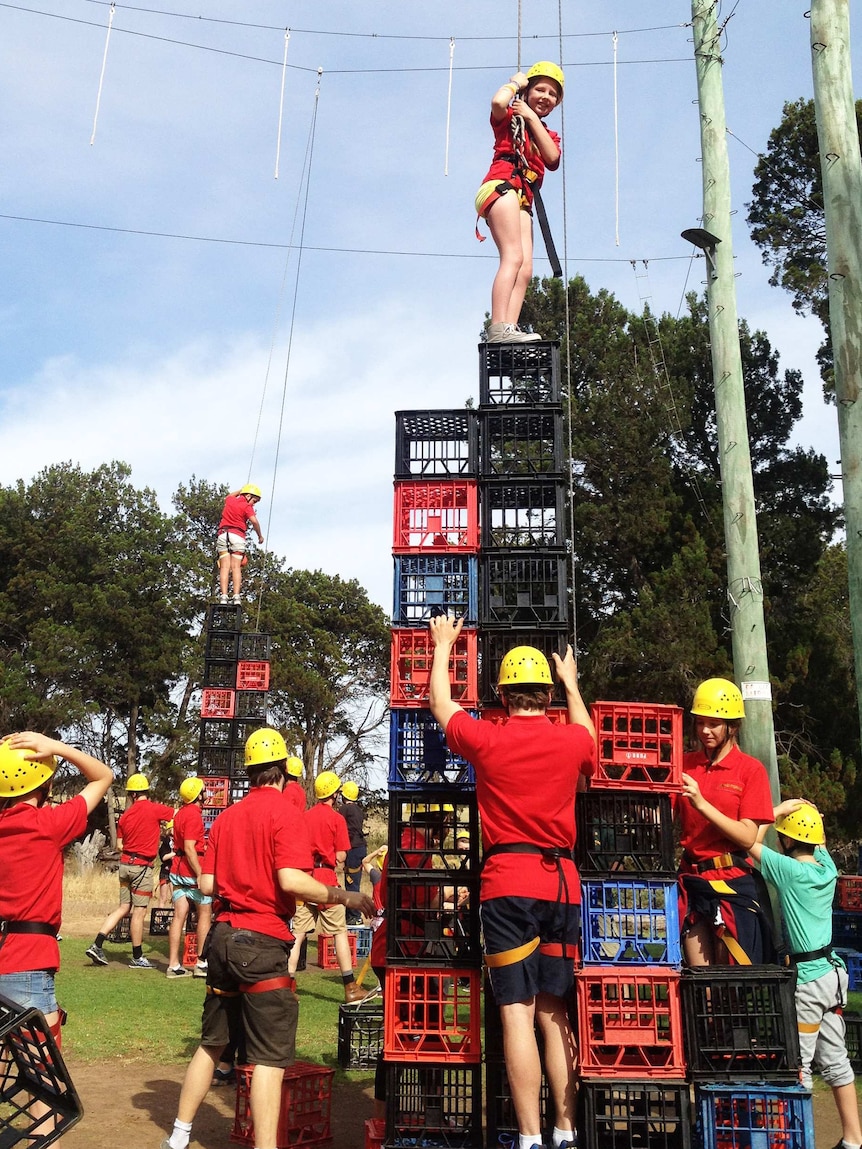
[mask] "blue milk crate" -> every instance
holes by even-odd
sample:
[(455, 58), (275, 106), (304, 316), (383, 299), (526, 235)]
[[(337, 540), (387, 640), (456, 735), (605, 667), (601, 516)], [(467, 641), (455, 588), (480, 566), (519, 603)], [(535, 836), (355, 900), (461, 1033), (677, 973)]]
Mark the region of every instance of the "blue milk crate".
[(472, 765), (448, 749), (443, 732), (427, 709), (391, 709), (390, 714), (390, 742), (389, 787), (394, 790), (444, 790), (455, 786), (467, 790), (475, 790), (475, 775)]
[(833, 946), (862, 951), (862, 912), (847, 911), (833, 912), (832, 919), (833, 926), (832, 933)]
[(394, 584), (393, 625), (417, 626), (428, 622), (434, 611), (442, 610), (465, 619), (468, 624), (475, 625), (478, 621), (478, 565), (476, 556), (448, 554), (431, 554), (427, 555), (396, 555), (394, 567)]
[(363, 959), (369, 955), (371, 950), (372, 936), (372, 930), (368, 927), (358, 926), (348, 928), (349, 934), (355, 935), (356, 941), (356, 959)]
[(677, 966), (681, 964), (680, 932), (678, 908), (678, 887), (675, 881), (624, 876), (610, 876), (604, 880), (582, 880), (582, 959), (585, 964), (620, 964), (633, 962)]
[(849, 983), (848, 987), (850, 991), (856, 991), (862, 989), (862, 952), (852, 949), (837, 947), (834, 952), (842, 958), (847, 968)]
[(799, 1085), (776, 1086), (771, 1084), (748, 1087), (739, 1084), (730, 1086), (702, 1085), (695, 1086), (695, 1101), (697, 1112), (698, 1140), (703, 1149), (815, 1149), (813, 1113), (811, 1093)]

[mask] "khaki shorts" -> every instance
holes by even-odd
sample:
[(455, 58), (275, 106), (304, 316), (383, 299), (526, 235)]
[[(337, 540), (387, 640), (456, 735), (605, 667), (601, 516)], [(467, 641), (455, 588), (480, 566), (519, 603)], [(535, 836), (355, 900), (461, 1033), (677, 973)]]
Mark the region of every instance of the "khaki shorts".
[(330, 935), (346, 932), (347, 927), (346, 922), (345, 908), (342, 904), (334, 905), (317, 905), (313, 903), (304, 903), (297, 906), (292, 922), (292, 931), (296, 934), (312, 934), (317, 929), (320, 933)]
[(246, 537), (224, 530), (218, 533), (216, 542), (217, 554), (244, 554), (247, 550), (247, 541)]
[(119, 905), (131, 904), (133, 908), (147, 907), (150, 903), (153, 886), (153, 866), (146, 864), (125, 864), (121, 863), (119, 869), (120, 892)]

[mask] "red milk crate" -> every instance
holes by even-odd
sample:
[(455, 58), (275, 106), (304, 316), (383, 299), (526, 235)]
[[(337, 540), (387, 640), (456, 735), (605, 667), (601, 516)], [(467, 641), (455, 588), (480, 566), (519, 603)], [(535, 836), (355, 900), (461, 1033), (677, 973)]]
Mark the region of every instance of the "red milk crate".
[(235, 697), (235, 691), (231, 689), (204, 688), (202, 692), (201, 717), (207, 719), (225, 719), (234, 717)]
[[(499, 724), (508, 720), (508, 713), (503, 709), (491, 708), (483, 707), (480, 712), (480, 718), (484, 721), (489, 721)], [(568, 712), (566, 708), (557, 707), (551, 706), (545, 712), (546, 717), (554, 724), (567, 724), (569, 720), (568, 717)]]
[[(335, 949), (335, 940), (333, 936), (318, 934), (317, 941), (318, 965), (323, 970), (339, 970)], [(348, 939), (351, 961), (354, 967), (356, 963), (357, 935), (352, 933), (348, 932)]]
[(204, 777), (203, 807), (213, 809), (224, 809), (229, 803), (229, 797), (231, 782), (230, 777)]
[(685, 1076), (679, 972), (665, 967), (585, 967), (575, 973), (578, 1013), (580, 1072), (585, 1077), (639, 1077), (681, 1078)]
[(481, 1017), (480, 970), (457, 968), (418, 969), (388, 965), (384, 990), (384, 1059), (388, 1061), (475, 1064), (481, 1061)]
[(862, 876), (852, 875), (840, 875), (837, 881), (835, 904), (838, 908), (848, 911), (857, 911), (862, 910)]
[(673, 792), (681, 789), (683, 746), (683, 711), (680, 707), (645, 703), (595, 702), (590, 709), (596, 729), (598, 745), (598, 764), (590, 785), (596, 788), (618, 788)]
[(386, 1125), (385, 1120), (377, 1118), (367, 1118), (364, 1123), (365, 1133), (365, 1149), (382, 1149), (383, 1144), (385, 1137)]
[(182, 963), (184, 967), (192, 967), (196, 965), (198, 959), (197, 946), (197, 937), (196, 932), (187, 932), (184, 938), (184, 949)]
[(478, 494), (476, 481), (396, 481), (394, 488), (393, 541), (393, 553), (477, 553), (479, 548)]
[[(433, 657), (433, 648), (429, 628), (393, 629), (391, 641), (391, 705), (397, 707), (416, 707), (427, 709), (428, 705), (430, 674)], [(478, 643), (476, 630), (463, 629), (457, 640), (450, 657), (450, 677), (453, 700), (467, 709), (478, 705)]]
[(239, 661), (237, 665), (236, 680), (236, 690), (265, 691), (269, 689), (270, 673), (270, 661)]
[[(298, 1061), (284, 1070), (281, 1105), (276, 1136), (277, 1149), (293, 1149), (297, 1146), (328, 1144), (331, 1140), (331, 1107), (334, 1070), (302, 1061)], [(254, 1146), (255, 1140), (250, 1103), (250, 1091), (253, 1065), (237, 1066), (237, 1094), (234, 1124), (230, 1134), (230, 1141), (243, 1145)]]

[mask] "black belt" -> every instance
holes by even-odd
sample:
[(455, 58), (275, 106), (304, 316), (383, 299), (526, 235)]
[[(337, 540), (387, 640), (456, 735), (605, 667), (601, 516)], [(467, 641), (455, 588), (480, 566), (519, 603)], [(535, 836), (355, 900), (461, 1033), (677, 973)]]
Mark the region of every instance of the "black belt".
[(522, 854), (534, 854), (541, 855), (543, 860), (556, 863), (563, 859), (574, 861), (574, 850), (560, 847), (543, 847), (530, 843), (514, 842), (516, 843), (502, 843), (494, 845), (484, 851), (483, 862), (495, 854), (509, 853)]
[(123, 851), (121, 857), (121, 864), (124, 859), (135, 860), (150, 865), (154, 862), (155, 856), (151, 857), (147, 857), (133, 852)]
[(11, 921), (0, 918), (0, 936), (7, 934), (35, 934), (48, 935), (56, 937), (57, 933), (57, 927), (50, 923), (33, 921)]
[(831, 958), (833, 954), (833, 947), (831, 943), (827, 945), (811, 951), (798, 952), (788, 954), (788, 960), (790, 964), (797, 965), (803, 962), (809, 961), (821, 958)]

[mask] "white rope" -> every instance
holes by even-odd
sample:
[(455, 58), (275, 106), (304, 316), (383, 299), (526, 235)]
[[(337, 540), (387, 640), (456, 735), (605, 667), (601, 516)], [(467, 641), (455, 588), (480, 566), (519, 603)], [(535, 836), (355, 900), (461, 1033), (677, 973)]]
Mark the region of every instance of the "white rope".
[(618, 33), (613, 31), (613, 50), (614, 126), (615, 179), (615, 246), (620, 247), (619, 224), (619, 143), (618, 120)]
[(112, 0), (110, 7), (108, 24), (102, 64), (97, 95), (96, 105), (92, 132), (90, 140), (90, 146), (94, 145), (96, 135), (99, 112), (104, 80), (108, 50), (115, 11), (115, 4)]
[(453, 74), (453, 66), (455, 42), (454, 38), (450, 38), (449, 49), (449, 68), (446, 123), (446, 135), (444, 169), (444, 175), (448, 177), (449, 149), (451, 111), (451, 105)]
[(274, 177), (277, 181), (279, 177), (279, 168), (285, 91), (286, 81), (286, 73), (290, 35), (290, 30), (286, 28), (284, 36), (284, 44), (279, 111), (278, 120), (276, 153)]

